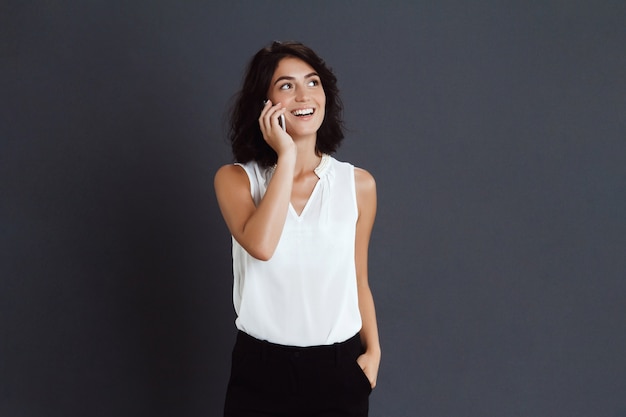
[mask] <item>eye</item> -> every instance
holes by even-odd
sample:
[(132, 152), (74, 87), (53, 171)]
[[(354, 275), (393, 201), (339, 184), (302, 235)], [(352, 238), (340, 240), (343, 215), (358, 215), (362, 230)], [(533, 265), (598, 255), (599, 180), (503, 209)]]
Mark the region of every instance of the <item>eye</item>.
[(319, 85), (320, 83), (320, 81), (316, 79), (315, 79), (308, 81), (308, 86), (310, 87), (314, 87)]
[(291, 83), (285, 83), (280, 86), (280, 90), (287, 90), (292, 88), (292, 87)]

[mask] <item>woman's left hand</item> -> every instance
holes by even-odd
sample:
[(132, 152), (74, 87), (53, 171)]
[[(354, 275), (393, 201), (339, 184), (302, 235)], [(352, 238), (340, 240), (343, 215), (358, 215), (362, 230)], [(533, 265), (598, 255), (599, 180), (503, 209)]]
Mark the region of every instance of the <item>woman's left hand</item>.
[(380, 356), (370, 352), (366, 352), (357, 358), (357, 362), (369, 380), (372, 389), (375, 388), (377, 379), (378, 372), (380, 361)]

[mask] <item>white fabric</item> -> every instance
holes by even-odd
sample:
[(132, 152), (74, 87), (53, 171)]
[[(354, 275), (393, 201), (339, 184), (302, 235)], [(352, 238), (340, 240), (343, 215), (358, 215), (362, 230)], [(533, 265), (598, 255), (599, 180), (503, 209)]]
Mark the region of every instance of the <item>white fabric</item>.
[[(269, 261), (262, 261), (250, 256), (233, 237), (233, 270), (234, 274), (233, 301), (237, 315), (236, 324), (237, 328), (258, 339), (284, 345), (301, 346), (326, 345), (344, 341), (355, 335), (361, 329), (361, 318), (359, 313), (354, 254), (356, 223), (358, 216), (353, 166), (325, 154), (316, 170), (319, 180), (299, 217), (291, 204), (279, 243), (273, 256)], [(261, 201), (273, 173), (273, 169), (262, 169), (254, 161), (246, 164), (237, 164), (244, 168), (250, 180), (251, 193), (256, 204)]]

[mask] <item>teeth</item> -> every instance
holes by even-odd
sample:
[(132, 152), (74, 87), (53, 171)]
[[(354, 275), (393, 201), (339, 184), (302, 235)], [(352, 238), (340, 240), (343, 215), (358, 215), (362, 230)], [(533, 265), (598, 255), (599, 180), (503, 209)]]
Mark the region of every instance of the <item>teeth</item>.
[(304, 116), (313, 114), (314, 110), (311, 108), (307, 109), (301, 109), (295, 110), (291, 113), (294, 114), (296, 116)]

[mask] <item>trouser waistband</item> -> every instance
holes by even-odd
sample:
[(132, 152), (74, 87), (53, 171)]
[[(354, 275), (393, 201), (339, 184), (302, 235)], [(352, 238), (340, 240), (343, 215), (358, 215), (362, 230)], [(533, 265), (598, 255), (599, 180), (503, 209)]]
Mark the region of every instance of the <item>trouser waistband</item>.
[(255, 353), (259, 353), (264, 358), (301, 358), (313, 360), (336, 359), (343, 354), (357, 356), (362, 352), (361, 343), (359, 333), (345, 341), (329, 345), (307, 346), (308, 347), (288, 346), (282, 345), (260, 340), (253, 337), (242, 331), (238, 331), (235, 348), (246, 352)]

